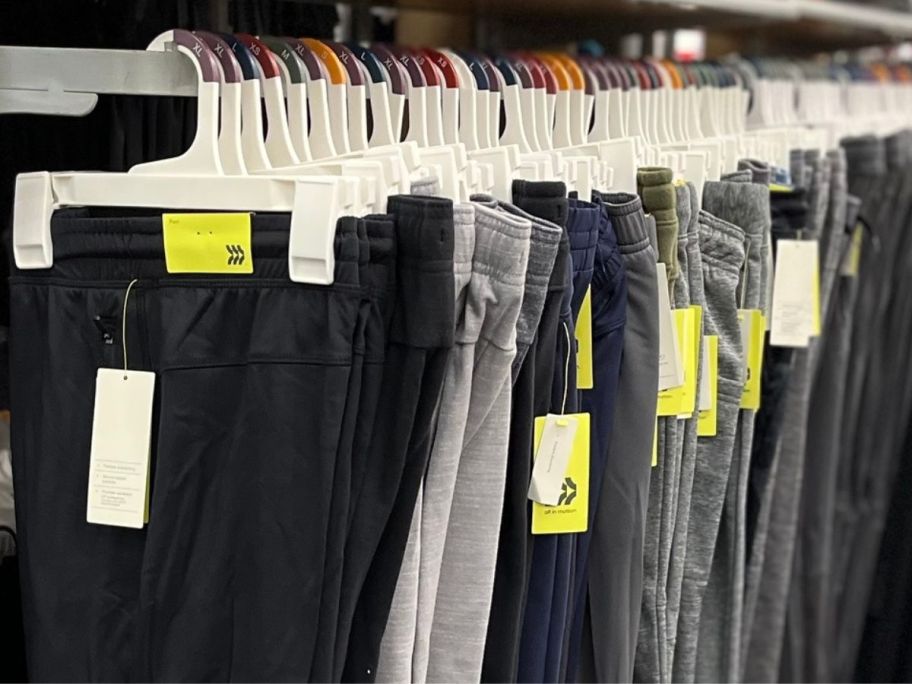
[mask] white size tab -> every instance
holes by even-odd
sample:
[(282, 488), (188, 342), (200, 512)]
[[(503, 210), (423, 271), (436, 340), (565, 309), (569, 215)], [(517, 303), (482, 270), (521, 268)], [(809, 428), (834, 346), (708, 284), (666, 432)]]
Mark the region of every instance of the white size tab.
[(549, 413), (546, 417), (541, 439), (535, 453), (533, 470), (528, 495), (529, 499), (548, 506), (556, 506), (560, 498), (565, 476), (572, 452), (578, 424), (577, 417)]
[(148, 518), (149, 466), (155, 374), (150, 372), (100, 368), (97, 374), (88, 484), (87, 519), (89, 523), (135, 528), (142, 528)]
[(658, 391), (680, 386), (684, 383), (684, 366), (673, 313), (671, 307), (668, 288), (666, 265), (660, 261), (656, 266), (659, 315), (659, 378)]
[(771, 310), (770, 341), (771, 346), (788, 347), (807, 347), (810, 337), (814, 334), (815, 322), (815, 279), (817, 278), (818, 244), (817, 240), (779, 240), (776, 244), (775, 272)]
[(700, 373), (699, 398), (699, 411), (707, 411), (711, 409), (713, 405), (711, 390), (710, 357), (710, 343), (707, 336), (702, 336), (702, 343)]

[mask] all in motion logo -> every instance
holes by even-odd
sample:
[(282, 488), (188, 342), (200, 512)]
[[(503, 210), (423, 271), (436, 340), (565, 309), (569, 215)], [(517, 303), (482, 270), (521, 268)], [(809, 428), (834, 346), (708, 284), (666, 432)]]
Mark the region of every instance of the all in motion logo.
[(233, 244), (227, 244), (226, 249), (229, 255), (226, 263), (230, 266), (234, 266), (243, 265), (245, 258), (245, 253), (241, 245)]
[(565, 477), (561, 487), (561, 494), (557, 503), (557, 507), (563, 505), (567, 506), (571, 505), (577, 495), (577, 484), (569, 477)]

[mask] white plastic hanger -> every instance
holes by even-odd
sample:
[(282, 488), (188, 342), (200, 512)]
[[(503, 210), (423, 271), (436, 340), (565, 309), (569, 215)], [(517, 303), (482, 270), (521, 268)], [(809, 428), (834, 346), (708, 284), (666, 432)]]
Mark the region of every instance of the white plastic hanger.
[(218, 59), (220, 71), (220, 123), (218, 139), (219, 156), (225, 173), (229, 175), (244, 175), (248, 172), (244, 162), (241, 135), (241, 90), (243, 78), (240, 65), (235, 57), (231, 48), (224, 40), (215, 34), (203, 31), (198, 31), (193, 33), (200, 38)]
[(332, 49), (320, 41), (312, 38), (301, 38), (300, 40), (315, 56), (321, 60), (329, 77), (327, 83), (330, 122), (333, 142), (336, 152), (343, 155), (349, 153), (352, 149), (348, 132), (348, 83), (345, 69)]
[(265, 147), (271, 166), (286, 166), (296, 164), (300, 161), (291, 139), (285, 107), (282, 71), (271, 51), (258, 39), (248, 34), (239, 34), (238, 37), (251, 52), (258, 62), (261, 70), (261, 87), (265, 105), (268, 125), (266, 134)]
[(261, 70), (258, 62), (244, 44), (233, 34), (218, 34), (230, 47), (241, 68), (243, 79), (241, 83), (241, 146), (245, 167), (248, 173), (271, 168), (264, 141), (264, 129), (262, 115), (260, 79), (261, 79)]
[(293, 281), (321, 284), (332, 283), (334, 271), (333, 244), (337, 219), (357, 204), (352, 185), (343, 178), (333, 177), (286, 178), (272, 177), (224, 176), (218, 155), (216, 126), (218, 73), (214, 56), (200, 39), (186, 31), (175, 30), (158, 37), (150, 47), (157, 50), (169, 43), (192, 58), (200, 78), (198, 130), (190, 151), (176, 158), (134, 167), (127, 173), (56, 173), (40, 172), (21, 174), (17, 177), (13, 227), (14, 256), (20, 269), (40, 269), (53, 267), (53, 247), (50, 224), (53, 211), (62, 206), (138, 207), (225, 211), (291, 211), (289, 238), (289, 272)]
[(314, 157), (310, 147), (308, 131), (308, 112), (306, 88), (306, 66), (285, 41), (277, 38), (263, 36), (259, 39), (272, 53), (273, 57), (282, 73), (287, 108), (286, 112), (290, 137), (297, 156), (304, 163)]
[(175, 30), (162, 33), (150, 43), (148, 50), (162, 51), (171, 46), (194, 60), (200, 79), (197, 100), (197, 131), (190, 148), (178, 157), (139, 164), (130, 169), (131, 174), (208, 174), (223, 175), (224, 171), (218, 151), (218, 117), (220, 74), (217, 59), (202, 40), (188, 31)]

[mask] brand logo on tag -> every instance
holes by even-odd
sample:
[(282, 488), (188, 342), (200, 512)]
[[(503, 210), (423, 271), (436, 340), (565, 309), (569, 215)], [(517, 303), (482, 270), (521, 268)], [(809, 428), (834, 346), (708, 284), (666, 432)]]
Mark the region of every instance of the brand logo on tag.
[(570, 506), (577, 495), (577, 486), (571, 477), (566, 477), (561, 487), (561, 494), (557, 504), (559, 506), (565, 505)]
[(233, 245), (229, 244), (225, 246), (229, 254), (227, 262), (227, 265), (231, 266), (236, 265), (240, 265), (244, 263), (245, 253), (241, 245)]

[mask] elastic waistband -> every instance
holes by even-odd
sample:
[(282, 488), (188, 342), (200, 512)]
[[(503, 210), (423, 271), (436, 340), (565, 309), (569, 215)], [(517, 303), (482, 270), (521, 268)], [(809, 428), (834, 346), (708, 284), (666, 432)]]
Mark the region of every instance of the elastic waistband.
[(560, 228), (549, 223), (541, 221), (533, 221), (531, 225), (531, 236), (526, 277), (526, 287), (547, 287), (553, 271), (562, 232)]
[(454, 206), (454, 251), (453, 260), (455, 273), (470, 273), (472, 269), (473, 258), (475, 249), (475, 209), (473, 205), (468, 203), (462, 203)]
[(765, 162), (755, 159), (747, 158), (739, 160), (738, 165), (739, 170), (745, 170), (750, 171), (752, 182), (760, 185), (767, 186), (770, 184), (772, 172), (770, 165)]
[[(162, 223), (163, 212), (133, 211), (81, 208), (57, 211), (51, 218), (51, 229), (54, 251), (54, 265), (51, 269), (17, 272), (22, 277), (43, 277), (90, 281), (119, 281), (141, 278), (213, 281), (240, 284), (246, 281), (268, 280), (286, 280), (292, 286), (288, 270), (288, 251), (290, 214), (251, 213), (251, 254), (253, 274), (208, 274), (168, 273), (165, 256)], [(359, 218), (341, 217), (337, 223), (334, 244), (335, 266), (334, 284), (360, 285), (359, 267), (362, 240), (359, 236)]]
[(486, 273), (506, 283), (522, 285), (525, 280), (531, 234), (531, 222), (490, 208), (483, 205), (475, 205), (475, 245), (473, 261), (473, 273)]
[(724, 174), (720, 177), (723, 182), (741, 183), (752, 183), (753, 179), (753, 175), (751, 171), (747, 169), (740, 169), (736, 171)]
[(886, 171), (886, 155), (884, 142), (874, 136), (847, 137), (841, 141), (841, 146), (845, 151), (851, 174), (872, 175), (883, 175)]
[(568, 208), (567, 191), (565, 183), (557, 181), (527, 181), (518, 179), (513, 181), (512, 188), (513, 203), (520, 208), (541, 218), (561, 226), (566, 224)]
[(599, 221), (602, 215), (601, 209), (595, 204), (571, 199), (566, 230), (570, 241), (572, 265), (574, 273), (588, 273), (592, 271), (595, 261), (596, 247), (599, 237)]
[(570, 266), (570, 252), (569, 239), (565, 233), (561, 230), (561, 236), (553, 268), (548, 283), (548, 292), (561, 292), (565, 289), (568, 278), (568, 274)]
[(675, 185), (675, 190), (676, 196), (675, 203), (679, 227), (678, 230), (678, 242), (686, 241), (691, 232), (691, 220), (692, 216), (691, 195), (691, 189), (690, 185), (686, 183)]
[(623, 253), (632, 253), (646, 248), (650, 243), (649, 235), (645, 223), (645, 218), (641, 201), (638, 196), (628, 193), (604, 193), (602, 197), (604, 209), (610, 220), (620, 248)]
[(444, 198), (407, 195), (396, 195), (388, 198), (387, 211), (395, 218), (397, 235), (397, 259), (413, 268), (425, 271), (447, 270), (451, 272), (453, 267), (454, 241), (454, 216), (453, 201)]
[(368, 215), (361, 220), (367, 239), (369, 255), (367, 270), (368, 276), (368, 282), (372, 295), (376, 298), (383, 298), (395, 288), (395, 278), (391, 277), (395, 270), (395, 256), (396, 252), (395, 233), (395, 226), (392, 218), (386, 215)]

